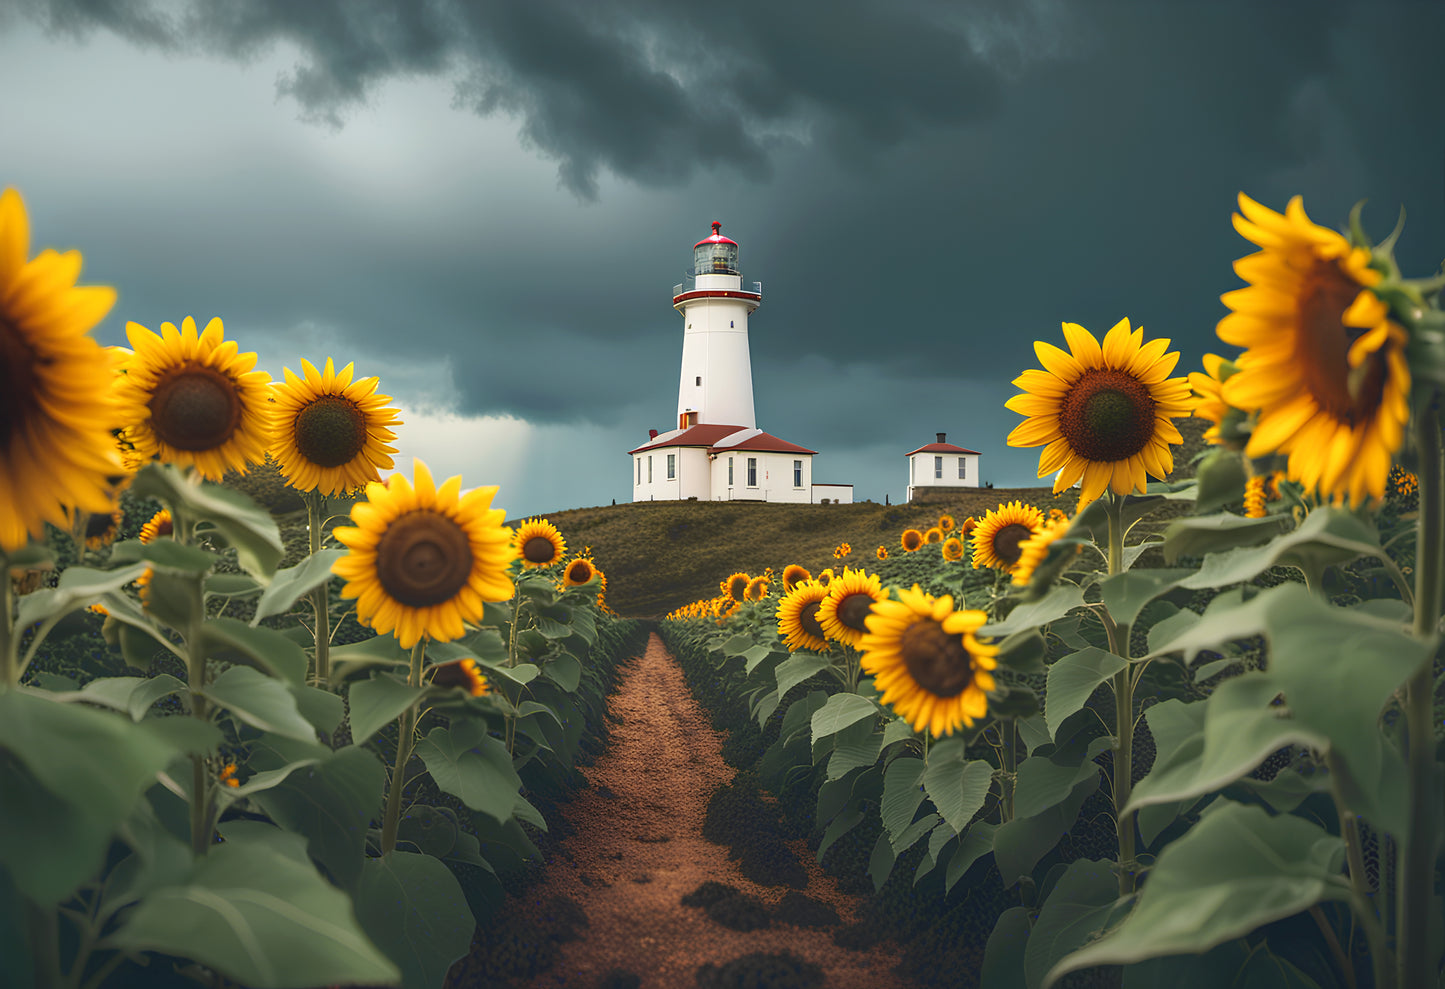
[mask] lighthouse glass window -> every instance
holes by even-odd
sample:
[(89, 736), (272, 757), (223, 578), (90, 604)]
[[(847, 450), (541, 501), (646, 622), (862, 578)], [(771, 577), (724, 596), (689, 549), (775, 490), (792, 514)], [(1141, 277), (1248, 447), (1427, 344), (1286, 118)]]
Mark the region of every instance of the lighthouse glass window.
[(695, 275), (721, 274), (726, 275), (739, 275), (738, 258), (738, 248), (736, 244), (705, 243), (695, 247)]

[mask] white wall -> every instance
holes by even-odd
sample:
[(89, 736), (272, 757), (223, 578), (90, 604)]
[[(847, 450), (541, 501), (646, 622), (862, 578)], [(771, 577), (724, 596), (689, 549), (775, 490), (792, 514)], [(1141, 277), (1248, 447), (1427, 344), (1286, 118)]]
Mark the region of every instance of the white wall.
[[(712, 492), (714, 500), (763, 500), (771, 502), (810, 503), (812, 496), (812, 454), (773, 453), (747, 450), (727, 451), (719, 450), (713, 464), (713, 485)], [(748, 486), (747, 466), (749, 458), (756, 458), (756, 486)], [(794, 460), (802, 463), (802, 486), (794, 486)], [(734, 460), (734, 483), (729, 487), (727, 462), (730, 457)]]
[[(909, 458), (908, 499), (912, 500), (912, 492), (915, 487), (980, 487), (979, 464), (980, 455), (918, 453)], [(942, 457), (942, 477), (936, 477), (935, 457)], [(960, 479), (958, 467), (960, 460), (964, 461), (964, 478)]]
[(830, 503), (843, 504), (853, 504), (853, 486), (849, 484), (813, 484), (812, 489), (812, 502), (819, 505), (825, 497)]

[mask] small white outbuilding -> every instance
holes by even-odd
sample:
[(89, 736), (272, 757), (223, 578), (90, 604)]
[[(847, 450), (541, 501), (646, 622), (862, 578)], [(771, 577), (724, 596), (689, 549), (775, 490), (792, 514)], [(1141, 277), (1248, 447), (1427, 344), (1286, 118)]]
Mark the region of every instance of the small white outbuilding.
[(946, 443), (946, 433), (938, 432), (936, 442), (920, 447), (906, 455), (909, 462), (907, 500), (912, 503), (918, 495), (941, 488), (979, 487), (979, 452)]

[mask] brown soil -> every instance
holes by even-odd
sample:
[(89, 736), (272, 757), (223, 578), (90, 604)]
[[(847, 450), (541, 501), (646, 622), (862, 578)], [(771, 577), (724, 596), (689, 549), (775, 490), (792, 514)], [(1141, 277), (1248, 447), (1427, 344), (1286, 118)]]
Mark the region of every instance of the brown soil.
[[(829, 989), (890, 989), (907, 985), (892, 970), (898, 961), (896, 948), (887, 941), (866, 952), (847, 950), (832, 944), (833, 928), (810, 929), (775, 923), (770, 928), (743, 933), (720, 926), (700, 908), (683, 906), (680, 900), (707, 879), (729, 884), (775, 905), (787, 890), (757, 885), (742, 876), (726, 849), (701, 838), (707, 802), (715, 788), (734, 776), (719, 752), (722, 740), (689, 692), (680, 668), (654, 633), (642, 658), (627, 671), (609, 706), (622, 723), (613, 730), (609, 751), (584, 772), (591, 784), (563, 812), (576, 831), (548, 866), (545, 882), (527, 892), (522, 910), (540, 909), (559, 894), (580, 903), (589, 921), (578, 940), (562, 945), (556, 965), (532, 983), (538, 988), (595, 986), (610, 969), (626, 970), (641, 976), (641, 989), (674, 989), (696, 985), (696, 968), (707, 961), (719, 965), (749, 953), (789, 951), (824, 968)], [(838, 892), (835, 881), (821, 871), (808, 848), (800, 841), (793, 847), (810, 874), (806, 894), (833, 906), (846, 924), (854, 921), (859, 898)]]

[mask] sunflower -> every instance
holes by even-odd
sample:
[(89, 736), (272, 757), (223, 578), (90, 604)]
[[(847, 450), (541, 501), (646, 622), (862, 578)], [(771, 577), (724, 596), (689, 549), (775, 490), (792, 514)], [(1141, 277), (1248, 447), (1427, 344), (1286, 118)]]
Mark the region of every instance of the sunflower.
[(721, 625), (738, 610), (740, 606), (740, 602), (731, 598), (727, 598), (724, 605), (718, 611), (718, 624)]
[(1266, 494), (1266, 478), (1262, 475), (1255, 475), (1248, 478), (1246, 482), (1244, 498), (1244, 513), (1246, 518), (1263, 518), (1266, 514), (1265, 508)]
[(473, 658), (464, 658), (459, 660), (438, 664), (431, 668), (431, 682), (434, 686), (458, 688), (475, 697), (486, 696), (489, 692), (488, 682), (479, 665)]
[(114, 543), (119, 533), (123, 515), (121, 507), (117, 504), (112, 511), (105, 513), (92, 513), (87, 516), (85, 526), (84, 543), (87, 549), (100, 550)]
[(605, 602), (605, 596), (608, 584), (608, 580), (606, 575), (594, 562), (593, 567), (596, 578), (599, 582), (599, 586), (596, 598), (597, 605), (605, 612), (610, 612)]
[(137, 593), (140, 604), (143, 608), (148, 607), (150, 600), (150, 595), (149, 586), (152, 580), (154, 572), (149, 566), (133, 581), (137, 589)]
[(744, 572), (735, 572), (720, 583), (721, 593), (734, 602), (739, 602), (743, 600), (748, 585), (752, 578)]
[(928, 544), (938, 543), (942, 541), (944, 537), (942, 530), (935, 526), (927, 529), (923, 534), (924, 542)]
[(971, 517), (966, 517), (959, 525), (959, 534), (960, 538), (968, 538), (974, 531), (978, 524), (978, 519)]
[(884, 560), (888, 558), (888, 551), (886, 547), (880, 544), (877, 548), (876, 553), (876, 557), (880, 560)]
[(550, 566), (560, 561), (567, 550), (565, 540), (557, 528), (548, 519), (530, 518), (523, 521), (516, 531), (515, 540), (523, 568), (538, 568)]
[[(1280, 487), (1280, 483), (1286, 479), (1286, 475), (1284, 471), (1276, 470), (1271, 473), (1267, 481), (1266, 489), (1267, 495), (1267, 499), (1271, 501), (1278, 500), (1283, 496)], [(1394, 475), (1392, 470), (1392, 478)], [(1414, 475), (1409, 475), (1413, 478)]]
[(974, 550), (973, 565), (976, 569), (991, 567), (1008, 572), (1019, 561), (1019, 544), (1041, 530), (1044, 520), (1043, 513), (1035, 507), (1015, 501), (1000, 505), (997, 511), (989, 510), (978, 524), (973, 533)]
[[(1039, 566), (1047, 556), (1051, 545), (1067, 533), (1072, 522), (1065, 516), (1054, 517), (1050, 516), (1034, 534), (1022, 540), (1019, 544), (1019, 557), (1011, 572), (1013, 585), (1026, 586)], [(1076, 555), (1081, 548), (1076, 546)]]
[(89, 605), (87, 610), (98, 615), (109, 617), (109, 610), (103, 605), (98, 603), (94, 603)]
[(1222, 384), (1222, 396), (1229, 405), (1258, 413), (1245, 453), (1252, 458), (1275, 452), (1288, 454), (1288, 475), (1323, 495), (1360, 504), (1369, 498), (1382, 499), (1393, 456), (1401, 445), (1409, 413), (1410, 372), (1405, 359), (1407, 330), (1388, 318), (1388, 306), (1370, 290), (1383, 276), (1370, 266), (1371, 253), (1308, 219), (1299, 196), (1292, 197), (1283, 216), (1240, 194), (1234, 229), (1262, 249), (1235, 262), (1235, 272), (1250, 285), (1220, 297), (1232, 311), (1219, 322), (1216, 333), (1224, 341), (1247, 349), (1237, 360), (1239, 371)]
[(1132, 331), (1126, 317), (1109, 330), (1102, 344), (1079, 324), (1062, 323), (1071, 353), (1044, 342), (1035, 342), (1035, 351), (1045, 370), (1026, 370), (1012, 383), (1025, 391), (1007, 400), (1005, 407), (1028, 418), (1011, 432), (1006, 443), (1017, 448), (1044, 445), (1037, 476), (1058, 472), (1053, 489), (1055, 495), (1082, 479), (1078, 505), (1085, 506), (1110, 488), (1119, 496), (1146, 489), (1148, 473), (1162, 480), (1174, 469), (1169, 444), (1184, 441), (1170, 418), (1188, 415), (1193, 407), (1186, 378), (1167, 378), (1178, 361), (1179, 353), (1164, 353), (1171, 341), (1163, 338), (1143, 343), (1143, 329)]
[[(1410, 496), (1418, 490), (1418, 477), (1414, 473), (1406, 471), (1402, 468), (1397, 466), (1391, 470), (1390, 479), (1393, 493), (1402, 498)], [(1277, 483), (1274, 486), (1277, 493)]]
[(584, 556), (578, 556), (567, 564), (564, 570), (562, 583), (564, 587), (575, 587), (589, 583), (596, 575), (596, 570), (591, 559)]
[(965, 553), (963, 542), (956, 537), (949, 537), (943, 543), (941, 549), (943, 559), (947, 561), (954, 562), (961, 560)]
[(919, 549), (923, 545), (924, 539), (923, 533), (914, 528), (904, 529), (901, 535), (901, 546), (907, 552), (913, 552)]
[(186, 316), (179, 331), (172, 323), (162, 323), (160, 336), (136, 322), (127, 322), (127, 336), (133, 348), (114, 384), (120, 422), (138, 457), (194, 466), (205, 477), (218, 482), (229, 468), (244, 473), (250, 464), (264, 462), (271, 424), (269, 374), (254, 369), (256, 353), (239, 354), (237, 342), (224, 340), (222, 319), (214, 317), (198, 335), (195, 320)]
[(749, 581), (746, 587), (744, 595), (745, 600), (754, 602), (763, 600), (769, 595), (770, 581), (764, 576), (759, 576)]
[(283, 367), (285, 382), (273, 382), (273, 433), (271, 452), (290, 485), (300, 491), (318, 491), (326, 496), (357, 489), (380, 477), (379, 470), (392, 468), (395, 448), (387, 445), (396, 438), (392, 428), (401, 424), (396, 409), (386, 407), (391, 397), (376, 393), (379, 378), (373, 377), (352, 381), (354, 365), (349, 363), (337, 374), (333, 360), (328, 357), (321, 372), (307, 360), (301, 360), (304, 378)]
[(860, 569), (846, 568), (843, 573), (828, 589), (828, 597), (821, 602), (817, 615), (818, 621), (828, 638), (856, 647), (866, 629), (865, 620), (874, 602), (886, 599), (887, 594), (876, 574), (871, 575)]
[(1236, 365), (1213, 353), (1206, 353), (1203, 358), (1204, 372), (1190, 372), (1186, 378), (1192, 393), (1193, 408), (1192, 417), (1204, 419), (1212, 423), (1202, 436), (1210, 444), (1220, 444), (1224, 442), (1220, 428), (1231, 411), (1222, 394), (1223, 382), (1238, 370)]
[(785, 593), (791, 593), (799, 583), (813, 579), (810, 571), (798, 564), (790, 564), (784, 568), (782, 579)]
[(113, 359), (88, 334), (115, 304), (114, 288), (75, 285), (83, 259), (77, 250), (60, 254), (48, 248), (29, 261), (29, 225), (22, 198), (13, 188), (0, 193), (0, 552), (18, 549), (32, 536), (42, 538), (46, 522), (65, 527), (68, 508), (95, 513), (111, 511), (108, 477), (120, 469), (111, 429), (115, 418), (110, 389), (114, 371)]
[(173, 538), (173, 521), (169, 509), (162, 509), (154, 514), (141, 528), (138, 538), (144, 545), (162, 538)]
[(844, 542), (835, 548), (833, 555), (835, 559), (842, 559), (852, 552), (851, 543)]
[(943, 514), (938, 518), (937, 526), (940, 530), (946, 533), (954, 529), (956, 524), (954, 518), (948, 514)]
[(819, 573), (814, 579), (814, 581), (826, 587), (832, 583), (836, 575), (833, 568), (826, 568)]
[(366, 500), (352, 506), (353, 527), (338, 527), (333, 535), (351, 551), (333, 565), (332, 571), (347, 581), (341, 592), (343, 598), (357, 598), (356, 617), (383, 635), (395, 631), (402, 647), (410, 649), (424, 635), (444, 641), (462, 637), (465, 622), (481, 620), (484, 603), (512, 598), (515, 587), (506, 570), (517, 554), (511, 530), (502, 523), (505, 513), (490, 506), (497, 487), (479, 487), (461, 496), (461, 477), (453, 477), (437, 489), (425, 463), (415, 460), (415, 488), (399, 473), (366, 486)]
[(227, 763), (220, 770), (218, 776), (218, 782), (226, 787), (237, 788), (241, 785), (236, 777), (237, 771), (237, 767), (235, 763)]
[(968, 725), (987, 714), (986, 692), (996, 687), (991, 671), (996, 667), (997, 646), (981, 644), (975, 633), (987, 621), (984, 612), (972, 610), (954, 611), (952, 596), (934, 598), (915, 587), (899, 592), (899, 600), (882, 600), (874, 606), (860, 644), (862, 669), (875, 677), (875, 686), (883, 693), (880, 699), (917, 731), (928, 731), (936, 738)]
[(779, 633), (790, 651), (804, 649), (815, 652), (827, 651), (828, 646), (827, 637), (818, 619), (821, 604), (829, 595), (829, 588), (810, 581), (798, 585), (778, 602), (776, 615)]

